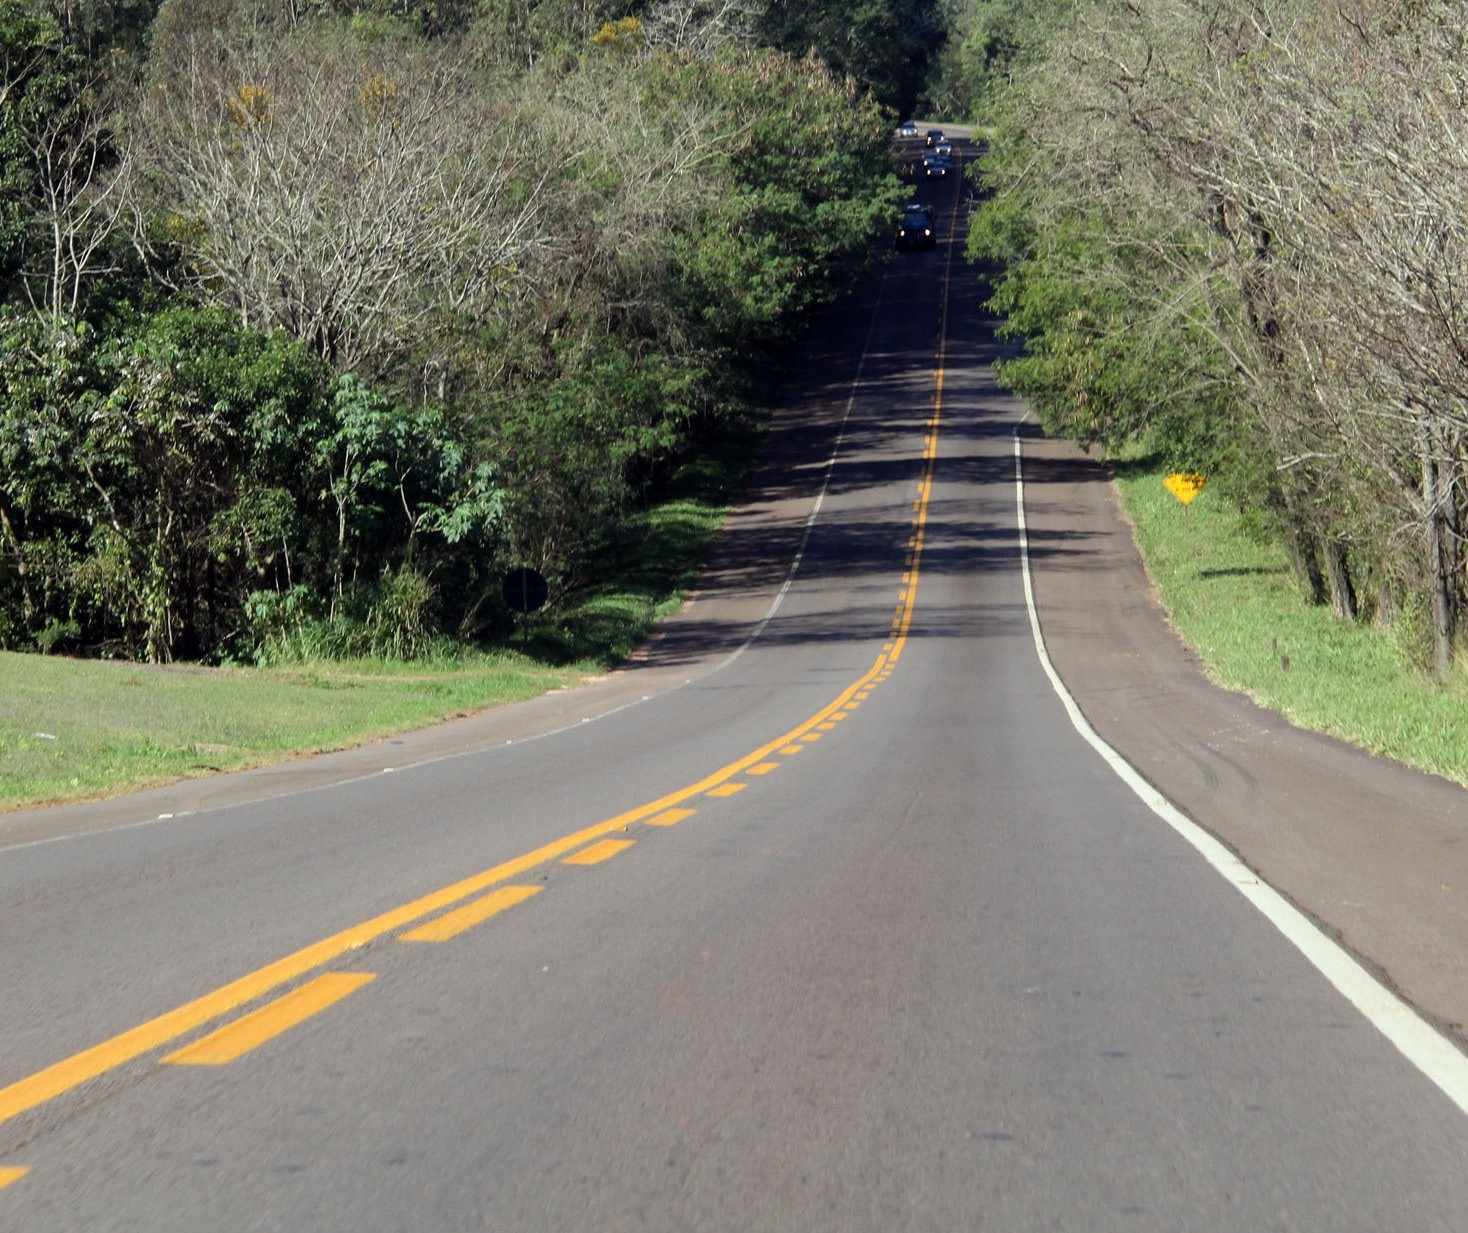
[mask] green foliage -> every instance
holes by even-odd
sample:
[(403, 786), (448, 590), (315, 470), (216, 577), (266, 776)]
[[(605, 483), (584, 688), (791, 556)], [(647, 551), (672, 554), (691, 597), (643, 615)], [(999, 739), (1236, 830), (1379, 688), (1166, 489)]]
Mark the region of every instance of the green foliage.
[(227, 579), (269, 565), (281, 549), (281, 540), (260, 536), (291, 521), (280, 494), (293, 486), (302, 444), (319, 424), (324, 372), (297, 344), (243, 332), (226, 313), (172, 308), (144, 321), (134, 338), (102, 340), (84, 327), (12, 319), (5, 366), (12, 380), (0, 438), (23, 442), (2, 488), (24, 521), (27, 560), (37, 545), (51, 549), (38, 558), (55, 572), (33, 579), (95, 638), (160, 660), (215, 644), (228, 628), (235, 589)]
[(50, 6), (61, 24), (68, 43), (77, 49), (90, 63), (97, 64), (107, 58), (134, 57), (144, 49), (152, 24), (162, 0), (53, 0)]
[(950, 110), (962, 115), (983, 115), (1009, 83), (1021, 77), (1048, 44), (1051, 35), (1074, 16), (1078, 0), (972, 0), (959, 9), (929, 86), (932, 97), (945, 114)]
[(577, 579), (635, 500), (640, 484), (680, 443), (691, 409), (686, 400), (699, 375), (655, 356), (640, 359), (605, 343), (594, 354), (580, 357), (558, 380), (504, 401), (486, 427), (488, 451), (501, 460), (508, 542), (513, 559), (550, 572), (564, 587)]
[(927, 83), (929, 66), (941, 51), (948, 33), (946, 7), (937, 0), (847, 0), (843, 3), (806, 4), (793, 0), (772, 0), (766, 7), (760, 30), (768, 44), (798, 58), (813, 50), (840, 77), (850, 77), (888, 109), (910, 115)]
[(438, 616), (438, 591), (409, 585), (435, 568), (456, 575), (453, 559), (493, 551), (500, 516), (498, 491), (440, 408), (419, 405), (405, 411), (346, 376), (333, 383), (328, 367), (296, 340), (245, 331), (224, 311), (174, 307), (141, 320), (132, 337), (103, 341), (83, 326), (47, 326), (28, 316), (0, 318), (0, 368), (11, 396), (0, 407), (0, 502), (12, 570), (0, 575), (0, 596), (26, 629), (39, 632), (51, 621), (77, 621), (83, 645), (156, 659), (248, 653), (258, 618), (242, 622), (246, 598), (263, 587), (291, 596), (302, 586), (341, 598), (364, 577), (381, 593), (359, 603), (373, 646), (422, 647), (425, 622)]
[[(1232, 465), (1243, 418), (1228, 359), (1200, 321), (1208, 311), (1197, 285), (1175, 284), (1176, 266), (1157, 259), (1170, 237), (1147, 236), (1098, 205), (1079, 200), (1067, 206), (1026, 196), (1010, 170), (1034, 155), (1023, 143), (1001, 144), (986, 163), (991, 180), (1007, 189), (986, 198), (969, 233), (969, 256), (989, 262), (995, 271), (992, 307), (1004, 317), (1003, 334), (1025, 341), (1024, 353), (998, 363), (999, 378), (1034, 405), (1047, 432), (1113, 451), (1142, 436), (1152, 443), (1175, 469), (1203, 471), (1215, 478)], [(1043, 209), (1044, 226), (1034, 221)]]
[(437, 589), (425, 574), (409, 566), (386, 569), (373, 581), (353, 583), (333, 604), (306, 587), (297, 586), (285, 591), (255, 591), (245, 600), (244, 611), (250, 626), (248, 642), (253, 662), (273, 666), (329, 660), (371, 659), (395, 662), (451, 657), (455, 644), (440, 632)]
[[(272, 10), (240, 0), (165, 0), (151, 31), (150, 100), (205, 92), (163, 140), (129, 146), (128, 206), (140, 216), (148, 266), (129, 263), (119, 245), (96, 256), (72, 316), (58, 297), (42, 311), (0, 313), (0, 643), (161, 660), (435, 654), (441, 638), (494, 637), (509, 625), (497, 591), (506, 565), (535, 564), (552, 578), (557, 603), (574, 605), (578, 588), (600, 583), (675, 468), (743, 409), (734, 394), (862, 264), (904, 190), (889, 170), (890, 115), (852, 71), (891, 70), (880, 91), (909, 91), (926, 4), (863, 1), (837, 65), (720, 39), (674, 55), (641, 34), (649, 5), (315, 0)], [(392, 210), (367, 210), (352, 227), (327, 224), (334, 273), (368, 289), (354, 299), (289, 259), (262, 303), (226, 269), (261, 269), (280, 254), (246, 244), (225, 261), (220, 237), (250, 211), (296, 236), (233, 144), (213, 164), (169, 161), (207, 116), (264, 87), (245, 71), (211, 87), (181, 73), (196, 52), (233, 67), (292, 65), (294, 89), (311, 91), (332, 52), (373, 70), (367, 87), (347, 81), (348, 110), (368, 87), (390, 93), (398, 116), (468, 127), (429, 197), (411, 174), (392, 183)], [(22, 120), (62, 108), (91, 66), (72, 48), (135, 47), (133, 24), (149, 0), (70, 8), (63, 28), (21, 0), (0, 0), (0, 38), (30, 66), (0, 97), (0, 147), (26, 153)], [(0, 184), (0, 259), (15, 264), (38, 201), (34, 176), (7, 158)], [(491, 230), (454, 230), (453, 203), (474, 198), (508, 207)], [(87, 138), (109, 159), (111, 135), (141, 115), (123, 93)], [(388, 291), (372, 270), (405, 269), (404, 243), (428, 263), (425, 276)], [(290, 308), (309, 282), (342, 333), (323, 336), (320, 315)], [(803, 56), (815, 14), (780, 27)], [(865, 68), (857, 44), (876, 35), (897, 40)], [(410, 222), (437, 245), (431, 254), (394, 227)], [(820, 36), (840, 42), (850, 31), (823, 12)], [(363, 341), (355, 370), (333, 338)], [(248, 322), (279, 322), (298, 336), (249, 329)], [(337, 189), (362, 199), (361, 177), (348, 174)], [(479, 160), (488, 127), (505, 139)], [(219, 307), (175, 299), (178, 286)], [(502, 233), (504, 256), (484, 255)]]
[(888, 223), (905, 190), (890, 170), (890, 126), (880, 106), (849, 83), (839, 80), (816, 59), (796, 61), (775, 52), (706, 66), (665, 66), (655, 80), (658, 90), (675, 95), (698, 91), (739, 121), (735, 139), (725, 154), (726, 187), (695, 229), (675, 241), (692, 312), (715, 347), (743, 346), (777, 338), (809, 309), (837, 292), (874, 233)]

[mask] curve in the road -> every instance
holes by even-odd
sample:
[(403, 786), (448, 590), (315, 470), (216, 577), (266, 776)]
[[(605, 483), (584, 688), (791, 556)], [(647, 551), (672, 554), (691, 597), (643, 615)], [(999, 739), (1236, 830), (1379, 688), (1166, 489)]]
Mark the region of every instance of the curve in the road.
[(1025, 516), (1022, 438), (1016, 429), (1014, 443), (1016, 506), (1023, 587), (1032, 635), (1040, 664), (1076, 731), (1139, 799), (1204, 858), (1207, 864), (1240, 892), (1354, 1007), (1459, 1108), (1468, 1114), (1468, 1058), (1324, 933), (1275, 888), (1156, 789), (1092, 728), (1051, 662), (1041, 628), (1034, 593)]
[[(945, 266), (935, 394), (923, 441), (917, 497), (890, 637), (870, 669), (804, 722), (695, 782), (392, 909), (285, 956), (189, 1002), (0, 1089), (1, 1124), (248, 1005), (376, 939), (452, 909), (456, 920), (439, 930), (439, 936), (453, 936), (464, 921), (477, 923), (512, 905), (499, 897), (510, 879), (642, 824), (657, 827), (681, 821), (693, 812), (680, 807), (697, 797), (731, 795), (745, 787), (734, 778), (744, 772), (762, 776), (779, 765), (774, 759), (795, 756), (833, 730), (896, 668), (909, 635), (915, 606), (942, 411), (947, 302), (953, 250), (951, 245)], [(826, 492), (844, 432), (838, 436), (825, 477), (785, 583), (745, 647), (775, 613), (795, 577)], [(252, 1028), (259, 1015), (288, 1027), (299, 1021), (289, 1013), (271, 1013), (274, 1003), (250, 1012)], [(223, 1028), (164, 1060), (191, 1060), (190, 1049), (212, 1044)], [(404, 934), (407, 940), (437, 940), (430, 926)], [(853, 386), (858, 386), (871, 337), (870, 328)], [(483, 901), (463, 902), (497, 887)], [(854, 392), (845, 409), (849, 418)], [(517, 903), (528, 896), (510, 896)]]

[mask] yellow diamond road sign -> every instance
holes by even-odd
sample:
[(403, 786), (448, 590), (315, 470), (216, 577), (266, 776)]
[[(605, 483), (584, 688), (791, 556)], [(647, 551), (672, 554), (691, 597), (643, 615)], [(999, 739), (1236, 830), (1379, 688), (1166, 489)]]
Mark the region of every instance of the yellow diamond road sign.
[(1185, 507), (1202, 491), (1207, 481), (1201, 473), (1187, 473), (1175, 472), (1165, 477), (1163, 484)]

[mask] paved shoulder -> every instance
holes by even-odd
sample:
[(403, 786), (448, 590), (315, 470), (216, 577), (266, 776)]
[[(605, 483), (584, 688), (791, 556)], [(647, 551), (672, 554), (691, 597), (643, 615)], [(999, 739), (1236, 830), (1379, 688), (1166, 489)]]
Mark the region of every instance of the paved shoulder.
[(1106, 469), (1072, 445), (1030, 435), (1024, 442), (1025, 492), (1037, 602), (1049, 653), (1088, 719), (1148, 780), (1395, 985), (1422, 1012), (1463, 1039), (1468, 1016), (1468, 991), (1461, 979), (1468, 946), (1468, 793), (1452, 783), (1364, 753), (1343, 742), (1298, 729), (1243, 696), (1209, 684), (1195, 655), (1182, 645), (1151, 589)]

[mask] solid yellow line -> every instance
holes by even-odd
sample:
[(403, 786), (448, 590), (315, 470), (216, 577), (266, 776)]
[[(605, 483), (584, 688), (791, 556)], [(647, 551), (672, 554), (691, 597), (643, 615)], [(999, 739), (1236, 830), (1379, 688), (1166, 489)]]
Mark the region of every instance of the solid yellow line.
[(720, 798), (732, 796), (744, 790), (746, 784), (738, 782), (729, 782), (709, 790), (707, 795)]
[(800, 725), (693, 784), (554, 841), (349, 928), (262, 967), (185, 1004), (0, 1089), (0, 1124), (106, 1073), (341, 956), (501, 882), (520, 875), (607, 834), (643, 820), (708, 791), (806, 734), (809, 729), (845, 704), (857, 690), (869, 684), (886, 663), (886, 655), (879, 655), (872, 668), (830, 703)]
[[(794, 742), (819, 740), (813, 728), (843, 706), (855, 693), (889, 677), (906, 640), (917, 589), (911, 586), (901, 631), (888, 641), (872, 667), (827, 706), (800, 725), (696, 783), (557, 840), (356, 925), (266, 965), (204, 995), (0, 1089), (0, 1124), (134, 1059), (357, 948), (606, 835), (659, 814), (726, 781)], [(936, 386), (935, 423), (940, 413), (946, 351), (947, 292), (949, 277), (946, 273)], [(918, 502), (913, 569), (915, 581), (923, 544), (930, 484)]]
[(578, 852), (563, 858), (561, 863), (571, 865), (591, 865), (603, 862), (632, 846), (635, 842), (631, 840), (605, 839)]
[(163, 1058), (163, 1062), (184, 1065), (225, 1065), (336, 1003), (375, 978), (374, 973), (324, 973), (313, 980), (234, 1022)]
[(672, 826), (696, 814), (698, 810), (689, 808), (667, 810), (653, 817), (646, 819), (646, 825), (664, 827)]
[(401, 935), (399, 940), (407, 942), (444, 942), (509, 908), (523, 902), (543, 889), (539, 886), (509, 885), (500, 887), (486, 895), (438, 918)]
[(0, 1167), (0, 1190), (27, 1175), (30, 1170), (26, 1167)]

